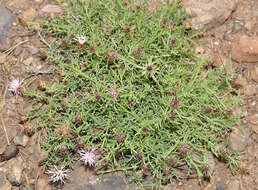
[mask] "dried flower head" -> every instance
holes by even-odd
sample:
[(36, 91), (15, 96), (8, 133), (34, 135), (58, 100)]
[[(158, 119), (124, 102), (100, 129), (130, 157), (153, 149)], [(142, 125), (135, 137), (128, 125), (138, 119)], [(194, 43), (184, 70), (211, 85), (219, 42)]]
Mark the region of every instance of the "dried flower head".
[(109, 92), (109, 95), (114, 99), (112, 100), (117, 100), (118, 96), (119, 96), (119, 92), (115, 89), (111, 89)]
[(125, 139), (125, 134), (123, 133), (118, 133), (117, 136), (117, 141), (119, 142), (123, 142)]
[(81, 114), (77, 114), (79, 115), (76, 115), (74, 119), (74, 123), (78, 124), (82, 123), (83, 116)]
[(80, 156), (79, 162), (80, 161), (82, 161), (86, 167), (87, 165), (91, 166), (95, 165), (96, 161), (96, 154), (95, 156), (94, 151), (97, 149), (91, 149), (93, 150), (88, 151), (90, 150), (86, 151), (82, 150), (78, 151), (78, 152)]
[(169, 27), (170, 31), (171, 30), (174, 28), (175, 24), (170, 24)]
[(165, 176), (169, 176), (171, 172), (168, 166), (165, 166), (162, 171)]
[(138, 47), (136, 51), (134, 53), (134, 57), (137, 58), (141, 57), (142, 55), (142, 48), (140, 47)]
[(146, 165), (145, 164), (142, 168), (142, 171), (143, 175), (148, 175), (150, 172), (150, 168)]
[(174, 40), (171, 40), (169, 44), (170, 46), (174, 46), (176, 42), (175, 38)]
[(178, 149), (177, 151), (179, 152), (180, 156), (184, 157), (187, 153), (188, 149), (187, 145), (185, 144), (181, 144)]
[(176, 117), (176, 116), (172, 114), (169, 116), (170, 120), (174, 121)]
[(9, 91), (13, 92), (16, 96), (17, 99), (19, 94), (20, 95), (21, 94), (21, 90), (22, 84), (24, 80), (21, 80), (17, 78), (13, 78), (11, 82), (9, 82), (8, 89)]
[(202, 111), (206, 114), (207, 114), (211, 113), (211, 109), (210, 108), (206, 108)]
[(174, 109), (178, 108), (179, 104), (179, 100), (176, 99), (171, 101), (171, 105)]
[(50, 182), (53, 183), (61, 183), (61, 185), (65, 184), (65, 180), (69, 178), (68, 172), (70, 171), (68, 170), (63, 169), (66, 167), (61, 167), (61, 169), (58, 169), (55, 165), (54, 168), (51, 169), (46, 172), (46, 173), (51, 175), (50, 178)]
[(138, 154), (137, 152), (136, 159), (137, 161), (141, 161), (143, 157), (141, 152), (139, 152)]
[(168, 156), (166, 160), (169, 164), (173, 165), (175, 162), (174, 158), (170, 156), (169, 157)]
[(112, 50), (108, 50), (106, 53), (106, 55), (109, 61), (111, 61), (111, 62), (116, 60), (118, 57), (118, 56), (117, 52)]

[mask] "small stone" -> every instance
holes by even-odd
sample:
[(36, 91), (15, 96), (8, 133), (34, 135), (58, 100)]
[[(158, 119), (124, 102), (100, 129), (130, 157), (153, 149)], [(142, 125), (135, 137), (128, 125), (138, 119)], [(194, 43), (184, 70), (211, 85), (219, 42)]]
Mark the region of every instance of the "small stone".
[(222, 181), (218, 181), (216, 185), (216, 189), (219, 190), (224, 190), (225, 188), (224, 182)]
[(242, 88), (246, 86), (247, 86), (248, 83), (246, 78), (241, 75), (238, 76), (238, 77), (232, 80), (231, 85), (233, 88), (238, 89)]
[(248, 31), (252, 30), (252, 29), (254, 25), (255, 24), (251, 21), (247, 21), (244, 26)]
[(37, 47), (30, 45), (28, 47), (28, 51), (33, 55), (37, 54), (39, 51)]
[(236, 33), (240, 31), (242, 28), (242, 24), (239, 22), (234, 22), (232, 26), (232, 33)]
[(17, 163), (17, 165), (13, 165), (11, 169), (6, 176), (9, 182), (14, 186), (19, 186), (21, 184), (22, 178), (22, 171), (23, 169), (20, 163), (19, 166)]
[(258, 36), (256, 36), (250, 37), (244, 34), (239, 37), (238, 35), (235, 39), (234, 39), (231, 53), (232, 59), (240, 63), (243, 62), (258, 62)]
[(31, 7), (30, 8), (23, 12), (21, 16), (22, 16), (22, 18), (26, 21), (34, 21), (32, 20), (36, 17), (37, 13), (35, 9)]
[(234, 180), (230, 181), (231, 182), (227, 185), (227, 189), (230, 190), (239, 190), (239, 181), (237, 180)]
[(2, 6), (0, 6), (0, 51), (3, 51), (9, 48), (10, 44), (9, 40), (6, 38), (8, 37), (11, 30), (12, 25), (14, 18), (11, 12), (4, 7)]
[(12, 185), (11, 184), (6, 178), (3, 172), (0, 172), (0, 190), (11, 190), (12, 189)]
[(38, 190), (51, 190), (51, 186), (49, 185), (48, 180), (47, 180), (44, 178), (39, 178), (37, 181), (36, 185), (34, 186), (37, 187)]
[(21, 134), (17, 134), (15, 138), (14, 139), (14, 144), (16, 145), (20, 145), (24, 147), (26, 146), (29, 140), (29, 137), (27, 135)]
[(250, 76), (251, 79), (258, 83), (258, 65), (253, 65), (250, 70), (249, 72)]
[(248, 145), (249, 137), (249, 135), (246, 130), (241, 130), (237, 128), (230, 134), (229, 143), (230, 143), (230, 147), (233, 151), (240, 152), (244, 151)]
[(15, 145), (10, 145), (6, 147), (6, 149), (3, 154), (1, 158), (2, 161), (8, 160), (14, 157), (18, 154), (19, 150), (18, 149)]
[(40, 15), (51, 14), (61, 14), (63, 12), (61, 8), (59, 8), (61, 7), (57, 5), (53, 5), (47, 4), (49, 5), (46, 5), (41, 9), (39, 13)]
[(238, 1), (236, 0), (211, 0), (213, 1), (203, 0), (199, 1), (193, 0), (186, 0), (188, 1), (183, 1), (183, 4), (186, 10), (186, 12), (192, 15), (187, 21), (188, 21), (192, 24), (193, 28), (198, 29), (196, 30), (203, 29), (208, 30), (212, 28), (216, 27), (225, 22), (225, 21), (237, 7)]
[(245, 87), (242, 92), (244, 92), (242, 93), (248, 96), (256, 95), (258, 91), (258, 85), (254, 84), (250, 84), (246, 86)]
[(208, 160), (207, 163), (209, 167), (209, 170), (211, 174), (212, 176), (215, 170), (215, 162), (214, 157), (211, 152), (208, 152), (207, 156)]
[(31, 65), (31, 64), (33, 61), (34, 60), (33, 57), (31, 57), (27, 58), (24, 62), (23, 61), (24, 65), (28, 66)]
[(5, 63), (6, 59), (6, 54), (2, 53), (0, 53), (0, 64), (1, 64)]
[(212, 55), (213, 66), (215, 67), (219, 67), (223, 65), (224, 65), (226, 69), (231, 69), (231, 65), (230, 64), (226, 58), (227, 57), (225, 57), (221, 55), (217, 54), (213, 56)]

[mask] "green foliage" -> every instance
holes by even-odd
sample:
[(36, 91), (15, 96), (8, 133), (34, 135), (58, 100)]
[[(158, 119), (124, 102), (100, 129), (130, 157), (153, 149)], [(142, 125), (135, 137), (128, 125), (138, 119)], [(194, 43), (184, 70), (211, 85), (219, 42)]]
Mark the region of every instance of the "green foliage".
[[(64, 17), (50, 18), (43, 24), (48, 33), (54, 36), (55, 40), (48, 54), (48, 60), (57, 65), (59, 76), (54, 85), (50, 86), (44, 91), (35, 90), (26, 94), (37, 102), (44, 102), (43, 106), (30, 113), (28, 118), (40, 117), (36, 125), (38, 130), (41, 129), (46, 132), (41, 147), (49, 153), (49, 159), (45, 162), (46, 166), (61, 164), (71, 167), (78, 158), (77, 151), (81, 147), (77, 144), (83, 143), (84, 148), (98, 148), (99, 159), (96, 167), (103, 165), (103, 160), (107, 161), (107, 165), (97, 172), (102, 173), (121, 170), (126, 172), (133, 170), (132, 181), (142, 184), (145, 176), (140, 172), (145, 165), (149, 170), (149, 175), (152, 175), (156, 186), (169, 182), (173, 177), (180, 178), (177, 171), (181, 166), (187, 166), (187, 174), (197, 173), (200, 179), (210, 172), (204, 169), (207, 165), (207, 155), (208, 151), (219, 157), (220, 153), (218, 146), (229, 133), (238, 120), (238, 116), (229, 114), (229, 110), (236, 106), (238, 101), (230, 92), (232, 91), (230, 84), (231, 74), (222, 68), (206, 70), (203, 64), (208, 61), (194, 52), (194, 43), (198, 34), (194, 31), (185, 27), (183, 23), (186, 16), (177, 2), (168, 8), (162, 8), (154, 12), (147, 9), (145, 3), (137, 5), (133, 4), (124, 5), (123, 1), (94, 0), (87, 2), (73, 0), (71, 7), (64, 7), (65, 11)], [(237, 154), (226, 154), (230, 167), (234, 168), (238, 162)], [(80, 46), (75, 36), (86, 36), (86, 42)], [(167, 167), (170, 173), (165, 175), (163, 169)], [(60, 151), (63, 146), (69, 149), (65, 152)], [(137, 157), (138, 152), (142, 154), (142, 160)], [(173, 161), (168, 161), (169, 156)]]

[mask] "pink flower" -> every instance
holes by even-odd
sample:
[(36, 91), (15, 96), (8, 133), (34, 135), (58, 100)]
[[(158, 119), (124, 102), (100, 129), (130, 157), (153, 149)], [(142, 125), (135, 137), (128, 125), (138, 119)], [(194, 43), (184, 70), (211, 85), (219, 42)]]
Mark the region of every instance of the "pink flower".
[(91, 166), (95, 165), (96, 161), (96, 154), (95, 156), (94, 151), (97, 149), (93, 149), (90, 151), (86, 151), (82, 150), (78, 151), (78, 152), (80, 156), (79, 162), (80, 161), (82, 161), (86, 167), (87, 165)]
[(68, 170), (64, 170), (64, 166), (59, 169), (55, 166), (53, 166), (55, 167), (51, 169), (46, 172), (46, 173), (51, 175), (50, 180), (50, 182), (54, 183), (58, 182), (62, 184), (64, 184), (66, 179), (70, 178), (69, 177), (68, 172), (70, 171)]
[(16, 96), (16, 98), (21, 94), (20, 91), (21, 86), (22, 88), (22, 84), (24, 80), (21, 80), (17, 78), (13, 78), (11, 82), (9, 82), (8, 89), (9, 91), (13, 92)]

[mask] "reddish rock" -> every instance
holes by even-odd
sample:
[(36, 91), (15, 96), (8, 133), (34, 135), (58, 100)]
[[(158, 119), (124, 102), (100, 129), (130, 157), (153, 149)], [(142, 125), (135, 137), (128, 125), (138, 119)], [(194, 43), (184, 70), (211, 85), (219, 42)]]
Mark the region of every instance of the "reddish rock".
[(244, 87), (247, 86), (248, 82), (247, 82), (246, 78), (241, 75), (237, 76), (239, 77), (233, 79), (231, 83), (231, 86), (234, 88), (239, 89)]
[(38, 190), (51, 190), (51, 186), (49, 185), (48, 180), (44, 178), (40, 178), (39, 180), (38, 178), (37, 184)]
[(187, 13), (192, 16), (187, 20), (189, 21), (196, 30), (203, 29), (208, 30), (212, 28), (216, 27), (225, 22), (234, 10), (236, 9), (238, 2), (237, 0), (197, 0), (183, 0), (182, 2)]
[(256, 36), (250, 37), (246, 35), (241, 35), (240, 37), (236, 37), (234, 41), (233, 42), (232, 52), (231, 53), (232, 59), (238, 62), (258, 62), (258, 37)]
[(217, 54), (213, 56), (212, 55), (212, 60), (214, 68), (215, 67), (219, 67), (223, 65), (224, 65), (226, 69), (231, 69), (231, 65), (226, 57), (225, 57), (221, 55)]
[(249, 72), (250, 78), (256, 82), (258, 82), (258, 65), (253, 65), (250, 70)]
[(49, 4), (45, 6), (40, 10), (39, 14), (41, 15), (50, 14), (61, 14), (63, 12), (61, 8), (59, 7), (61, 6), (55, 5), (51, 5)]

